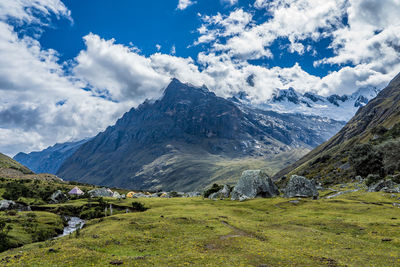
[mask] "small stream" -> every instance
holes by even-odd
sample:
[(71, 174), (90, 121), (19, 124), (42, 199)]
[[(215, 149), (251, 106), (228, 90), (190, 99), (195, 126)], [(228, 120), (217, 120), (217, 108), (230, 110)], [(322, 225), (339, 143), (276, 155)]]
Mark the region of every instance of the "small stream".
[(63, 234), (62, 234), (57, 237), (62, 237), (70, 234), (74, 232), (78, 229), (80, 229), (84, 226), (85, 222), (85, 221), (77, 217), (67, 217), (68, 221), (68, 225), (64, 228), (64, 230)]

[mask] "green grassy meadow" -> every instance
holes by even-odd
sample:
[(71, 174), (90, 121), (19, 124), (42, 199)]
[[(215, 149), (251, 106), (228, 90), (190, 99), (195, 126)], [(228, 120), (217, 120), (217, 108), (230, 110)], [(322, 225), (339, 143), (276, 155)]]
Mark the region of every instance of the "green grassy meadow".
[[(150, 209), (144, 212), (121, 213), (103, 218), (89, 220), (80, 233), (56, 239), (26, 245), (0, 254), (0, 265), (7, 266), (109, 266), (121, 264), (123, 266), (264, 266), (323, 266), (400, 266), (400, 209), (392, 205), (399, 200), (390, 194), (358, 191), (330, 199), (287, 199), (283, 198), (257, 199), (244, 202), (225, 200), (216, 201), (199, 198), (177, 198), (167, 199), (161, 198), (137, 199)], [(120, 206), (131, 206), (132, 199), (120, 200), (107, 200)], [(68, 202), (77, 205), (82, 204), (82, 199)]]

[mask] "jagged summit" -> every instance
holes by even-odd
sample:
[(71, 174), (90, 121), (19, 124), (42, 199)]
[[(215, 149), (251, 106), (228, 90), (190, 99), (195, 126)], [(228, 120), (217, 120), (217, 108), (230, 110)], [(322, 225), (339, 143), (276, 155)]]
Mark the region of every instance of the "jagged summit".
[(163, 97), (155, 102), (147, 101), (138, 107), (127, 112), (116, 124), (81, 146), (73, 155), (64, 162), (57, 174), (63, 178), (98, 184), (131, 188), (189, 190), (206, 186), (221, 167), (217, 162), (248, 157), (254, 158), (267, 157), (296, 149), (309, 149), (319, 144), (335, 133), (343, 124), (335, 121), (298, 115), (282, 114), (244, 107), (230, 100), (219, 97), (204, 87), (198, 87), (182, 83), (174, 78), (165, 90)]

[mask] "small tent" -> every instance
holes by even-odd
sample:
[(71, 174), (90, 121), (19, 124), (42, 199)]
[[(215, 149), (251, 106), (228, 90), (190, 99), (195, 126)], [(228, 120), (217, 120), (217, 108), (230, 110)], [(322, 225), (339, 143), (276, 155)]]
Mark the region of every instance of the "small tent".
[(126, 196), (128, 198), (133, 198), (133, 195), (136, 193), (134, 192), (128, 192)]
[(67, 193), (70, 195), (83, 195), (84, 193), (82, 190), (77, 187), (75, 187), (70, 191)]

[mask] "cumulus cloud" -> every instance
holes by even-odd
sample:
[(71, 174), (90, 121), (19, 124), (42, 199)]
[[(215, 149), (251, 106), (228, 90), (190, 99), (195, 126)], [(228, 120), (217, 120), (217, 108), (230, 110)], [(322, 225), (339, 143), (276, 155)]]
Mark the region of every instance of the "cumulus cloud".
[(11, 1), (0, 1), (0, 19), (4, 20), (12, 18), (16, 20), (20, 23), (39, 24), (44, 25), (50, 22), (48, 17), (52, 14), (55, 15), (59, 18), (64, 17), (72, 20), (71, 13), (60, 0), (15, 0)]
[[(132, 104), (128, 103), (125, 107), (96, 96), (90, 91), (83, 90), (83, 83), (65, 75), (63, 68), (58, 62), (58, 55), (56, 51), (43, 49), (37, 40), (16, 32), (13, 26), (5, 22), (9, 20), (18, 23), (31, 23), (44, 26), (43, 21), (49, 22), (49, 15), (69, 16), (69, 12), (60, 1), (1, 1), (0, 40), (0, 145), (1, 152), (12, 155), (20, 151), (30, 151), (36, 149), (42, 149), (57, 142), (67, 141), (95, 135), (111, 123), (127, 109)], [(40, 19), (35, 18), (33, 14), (40, 17)]]
[[(269, 99), (275, 90), (292, 87), (301, 92), (314, 92), (322, 95), (351, 93), (361, 87), (372, 87), (383, 88), (400, 70), (400, 26), (397, 17), (400, 12), (400, 3), (395, 0), (380, 1), (372, 0), (256, 0), (251, 8), (236, 8), (225, 15), (220, 13), (201, 16), (202, 24), (197, 30), (199, 36), (193, 44), (207, 48), (194, 58), (177, 57), (173, 51), (168, 55), (159, 52), (145, 57), (137, 47), (119, 44), (114, 38), (107, 40), (93, 33), (84, 36), (85, 48), (72, 60), (72, 64), (60, 63), (57, 51), (42, 48), (38, 40), (20, 33), (9, 23), (9, 19), (18, 24), (33, 24), (42, 28), (50, 24), (52, 15), (72, 20), (68, 9), (58, 0), (16, 0), (0, 2), (0, 111), (0, 151), (11, 155), (21, 150), (26, 151), (41, 149), (51, 144), (92, 136), (115, 122), (118, 117), (147, 98), (159, 98), (172, 76), (200, 87), (204, 84), (219, 95), (227, 97), (244, 90), (254, 102), (261, 102)], [(339, 68), (324, 77), (309, 74), (297, 62), (288, 67), (255, 65), (250, 62), (254, 59), (266, 59), (274, 57), (271, 48), (278, 39), (284, 39), (289, 44), (284, 47), (288, 52), (302, 55), (317, 53), (315, 45), (323, 38), (331, 41), (328, 48), (333, 51), (332, 57), (316, 58), (314, 64), (316, 68), (323, 65), (334, 65)], [(265, 13), (265, 21), (255, 20), (253, 8)], [(180, 1), (177, 8), (182, 10), (195, 2), (189, 1)], [(227, 1), (236, 5), (238, 1)], [(67, 64), (69, 72), (64, 72)]]
[[(330, 65), (344, 66), (338, 70), (318, 79), (309, 74), (308, 91), (313, 91), (325, 95), (336, 93), (341, 94), (350, 93), (361, 87), (375, 87), (382, 88), (394, 75), (400, 71), (400, 24), (396, 17), (400, 12), (400, 2), (395, 0), (382, 1), (372, 0), (256, 0), (252, 7), (266, 12), (265, 21), (260, 23), (253, 21), (251, 10), (236, 9), (227, 15), (202, 16), (203, 24), (198, 29), (199, 37), (194, 43), (195, 45), (204, 44), (210, 44), (209, 54), (222, 53), (229, 55), (229, 58), (244, 61), (273, 57), (271, 49), (278, 39), (285, 39), (289, 43), (286, 47), (288, 52), (302, 55), (306, 53), (314, 56), (318, 53), (313, 46), (323, 39), (331, 40), (330, 46), (324, 49), (332, 49), (334, 53), (331, 57), (316, 59), (313, 66)], [(293, 79), (294, 88), (302, 90), (301, 86), (305, 82)], [(281, 78), (273, 77), (269, 84), (275, 84)]]
[(190, 6), (194, 4), (196, 2), (189, 0), (179, 0), (178, 4), (177, 9), (182, 10), (183, 10)]

